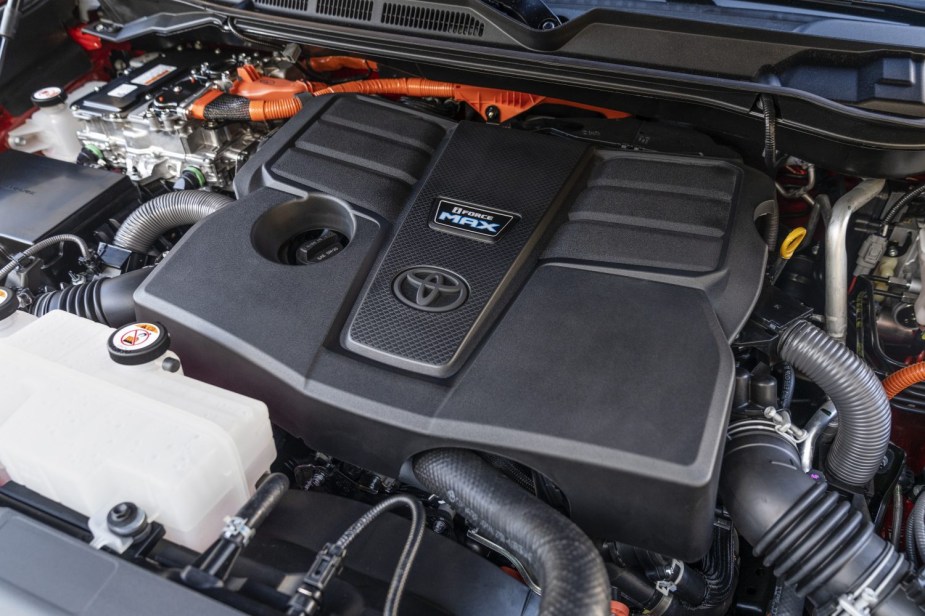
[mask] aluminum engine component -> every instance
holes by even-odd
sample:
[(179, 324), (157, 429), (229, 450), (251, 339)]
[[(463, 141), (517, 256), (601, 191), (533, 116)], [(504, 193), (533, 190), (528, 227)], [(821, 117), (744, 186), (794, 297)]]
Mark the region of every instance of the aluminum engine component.
[(212, 123), (187, 118), (187, 108), (211, 86), (230, 84), (234, 61), (207, 62), (205, 53), (168, 54), (159, 54), (93, 93), (78, 100), (71, 107), (73, 114), (84, 123), (77, 136), (87, 150), (107, 165), (122, 169), (133, 181), (146, 182), (158, 179), (175, 180), (188, 168), (200, 184), (228, 190), (237, 168), (247, 159), (249, 149), (265, 131), (246, 123)]

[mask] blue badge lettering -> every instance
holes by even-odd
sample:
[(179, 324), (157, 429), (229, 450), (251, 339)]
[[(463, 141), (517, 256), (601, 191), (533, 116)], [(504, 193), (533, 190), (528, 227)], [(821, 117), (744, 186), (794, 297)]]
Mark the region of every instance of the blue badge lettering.
[(431, 227), (438, 230), (460, 235), (468, 236), (485, 241), (494, 241), (500, 236), (502, 232), (516, 220), (515, 215), (479, 206), (472, 205), (447, 199), (437, 199), (434, 215), (431, 221)]

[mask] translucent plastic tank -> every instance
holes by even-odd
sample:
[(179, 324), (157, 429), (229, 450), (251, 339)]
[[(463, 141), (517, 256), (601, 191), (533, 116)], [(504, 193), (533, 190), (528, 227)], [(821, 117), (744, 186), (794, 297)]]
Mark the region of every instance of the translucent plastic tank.
[(138, 366), (119, 365), (110, 358), (107, 345), (112, 329), (57, 310), (30, 322), (17, 318), (16, 328), (9, 327), (0, 332), (0, 368), (4, 390), (0, 400), (0, 465), (12, 480), (90, 517), (126, 500), (144, 508), (149, 518), (166, 526), (168, 539), (200, 551), (220, 535), (224, 517), (232, 515), (246, 500), (276, 455), (265, 404), (203, 383), (163, 368), (164, 358), (176, 359), (172, 352)]
[(82, 147), (77, 135), (82, 123), (71, 113), (67, 103), (68, 99), (76, 100), (100, 87), (103, 82), (90, 82), (69, 95), (60, 88), (54, 87), (44, 88), (34, 93), (31, 99), (38, 109), (23, 125), (10, 131), (8, 138), (9, 146), (13, 149), (31, 153), (41, 152), (47, 157), (74, 163)]

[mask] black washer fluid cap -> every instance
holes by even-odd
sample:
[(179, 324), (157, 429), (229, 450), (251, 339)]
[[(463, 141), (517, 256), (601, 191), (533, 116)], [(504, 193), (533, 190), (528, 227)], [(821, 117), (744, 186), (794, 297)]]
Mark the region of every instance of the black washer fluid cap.
[(124, 365), (140, 365), (155, 360), (161, 356), (168, 350), (170, 343), (169, 335), (165, 327), (159, 323), (141, 322), (135, 322), (116, 330), (110, 337), (108, 343), (109, 354), (114, 362)]
[(19, 309), (19, 303), (17, 298), (13, 291), (6, 287), (0, 286), (0, 321), (12, 316)]
[(33, 104), (40, 108), (46, 108), (66, 103), (67, 99), (67, 94), (62, 88), (53, 86), (43, 88), (33, 93), (31, 100)]

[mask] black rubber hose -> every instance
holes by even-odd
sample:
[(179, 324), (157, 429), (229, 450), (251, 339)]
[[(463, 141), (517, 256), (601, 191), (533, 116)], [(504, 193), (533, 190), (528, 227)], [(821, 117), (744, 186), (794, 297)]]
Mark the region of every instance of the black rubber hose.
[(37, 316), (42, 316), (53, 310), (63, 310), (72, 314), (112, 327), (120, 327), (136, 320), (135, 308), (133, 294), (154, 268), (143, 268), (112, 278), (102, 278), (84, 284), (71, 286), (61, 290), (49, 292), (38, 296), (29, 307), (29, 312)]
[(409, 509), (411, 513), (411, 527), (390, 584), (383, 610), (383, 616), (393, 616), (397, 615), (401, 601), (410, 571), (424, 535), (426, 520), (423, 507), (419, 501), (408, 495), (400, 494), (379, 503), (353, 524), (337, 541), (336, 545), (345, 551), (356, 536), (383, 513), (392, 509), (403, 506)]
[(782, 375), (780, 400), (779, 404), (781, 409), (786, 410), (790, 409), (794, 396), (796, 379), (793, 367), (789, 362), (781, 362), (780, 367)]
[(913, 542), (919, 562), (925, 561), (925, 490), (917, 498), (914, 506), (910, 514), (912, 522), (912, 536)]
[(411, 568), (424, 536), (426, 520), (423, 506), (419, 500), (407, 494), (398, 494), (378, 503), (356, 521), (332, 544), (327, 544), (317, 557), (296, 592), (291, 596), (286, 613), (289, 616), (304, 616), (317, 613), (321, 607), (327, 585), (340, 570), (348, 548), (355, 538), (384, 513), (400, 507), (407, 508), (411, 514), (411, 527), (390, 584), (382, 612), (383, 616), (397, 616), (400, 604)]
[(235, 516), (244, 519), (249, 527), (256, 528), (260, 526), (275, 507), (289, 488), (290, 483), (287, 477), (281, 473), (273, 473), (264, 480), (251, 498), (238, 510)]
[(878, 471), (889, 444), (891, 425), (890, 403), (880, 381), (870, 367), (847, 348), (807, 321), (801, 321), (787, 329), (781, 336), (779, 348), (780, 357), (817, 384), (831, 399), (838, 411), (839, 429), (825, 463), (825, 468), (832, 479), (846, 487), (859, 488), (865, 486)]
[(195, 564), (184, 569), (181, 577), (188, 585), (201, 588), (215, 587), (225, 580), (238, 556), (251, 540), (254, 531), (260, 526), (286, 493), (290, 485), (287, 477), (281, 473), (273, 473), (265, 478), (251, 498), (238, 510), (216, 542), (198, 559)]
[(797, 594), (792, 587), (778, 582), (768, 615), (769, 616), (803, 616), (805, 609), (805, 599)]
[(766, 243), (773, 257), (776, 257), (779, 234), (780, 221), (779, 207), (775, 200), (774, 202), (769, 202), (767, 213), (767, 218), (765, 222), (765, 229), (764, 234)]
[[(635, 554), (627, 554), (622, 545), (615, 549), (615, 559), (627, 566), (607, 564), (607, 570), (612, 585), (619, 594), (645, 611), (673, 616), (725, 616), (731, 607), (738, 576), (738, 544), (737, 535), (729, 520), (724, 518), (717, 521), (710, 551), (699, 563), (686, 566), (674, 592), (666, 597), (656, 589), (649, 571), (645, 576), (632, 568), (654, 564), (664, 558), (649, 552), (635, 550)], [(693, 579), (699, 588), (682, 587)], [(662, 566), (666, 571), (671, 559), (666, 559)]]
[(904, 500), (901, 486), (897, 483), (893, 491), (892, 515), (891, 532), (890, 536), (893, 547), (898, 550), (901, 548), (901, 542), (902, 526), (904, 510)]
[[(878, 536), (865, 516), (837, 493), (828, 491), (825, 482), (815, 480), (802, 472), (796, 447), (791, 441), (776, 432), (772, 423), (761, 421), (745, 421), (731, 426), (721, 473), (720, 494), (739, 532), (770, 571), (824, 613), (845, 596), (864, 589), (883, 589), (879, 600), (886, 598), (903, 580), (909, 569), (905, 560), (889, 543)], [(886, 614), (878, 604), (873, 606), (873, 614)]]
[(580, 614), (584, 616), (605, 616), (609, 615), (610, 585), (603, 561), (594, 544), (573, 522), (512, 482), (473, 452), (454, 449), (440, 449), (421, 454), (413, 460), (414, 474), (427, 489), (442, 498), (481, 533), (493, 541), (508, 548), (537, 578), (542, 590), (540, 616), (562, 616)]
[[(78, 236), (70, 234), (58, 234), (35, 243), (21, 252), (22, 257), (31, 257), (50, 247), (66, 242), (76, 245), (81, 253), (82, 258), (86, 260), (90, 258), (90, 251), (85, 241)], [(11, 261), (0, 268), (0, 285), (4, 282), (7, 276), (18, 267), (17, 261)]]
[(145, 203), (132, 212), (119, 228), (113, 240), (113, 245), (140, 253), (146, 253), (158, 238), (174, 228), (194, 224), (233, 201), (230, 197), (218, 193), (201, 190), (182, 190), (163, 194)]
[(914, 519), (910, 511), (910, 515), (907, 520), (904, 528), (905, 548), (905, 554), (908, 561), (912, 564), (913, 568), (918, 568), (919, 564), (918, 551), (915, 544), (914, 531)]

